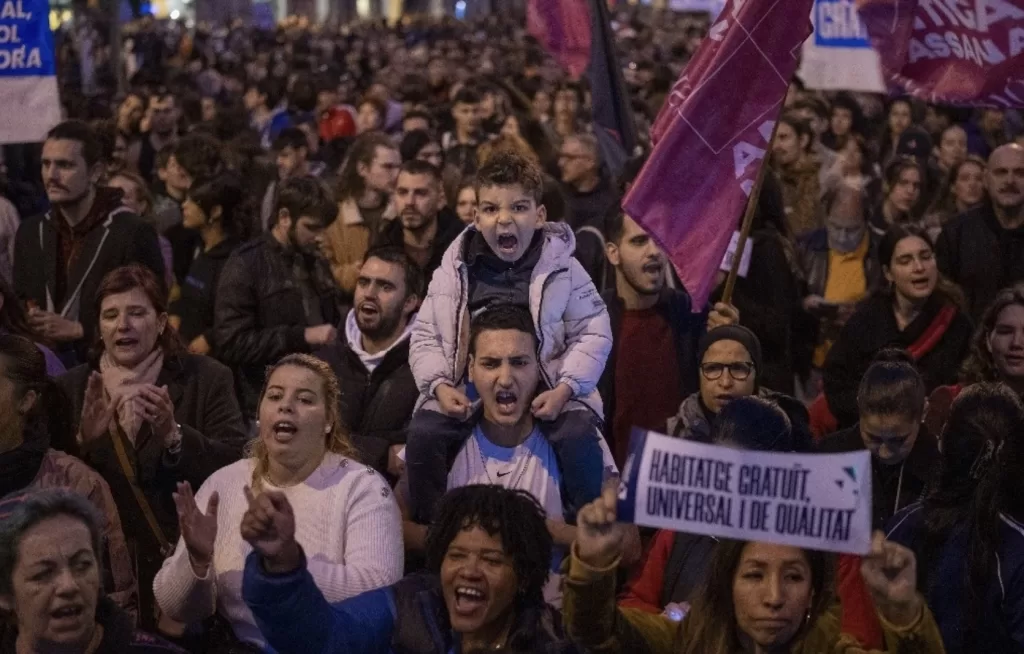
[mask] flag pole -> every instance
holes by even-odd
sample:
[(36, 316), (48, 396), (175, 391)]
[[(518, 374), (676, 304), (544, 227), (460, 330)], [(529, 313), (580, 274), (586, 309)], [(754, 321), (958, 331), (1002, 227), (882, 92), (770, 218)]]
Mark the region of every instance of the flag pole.
[(775, 121), (767, 150), (755, 182), (748, 199), (744, 214), (736, 251), (733, 257), (721, 300), (722, 303), (731, 304), (739, 269), (750, 233), (754, 216), (765, 177), (768, 172), (770, 151), (776, 134), (781, 116), (785, 109), (784, 100), (783, 105)]

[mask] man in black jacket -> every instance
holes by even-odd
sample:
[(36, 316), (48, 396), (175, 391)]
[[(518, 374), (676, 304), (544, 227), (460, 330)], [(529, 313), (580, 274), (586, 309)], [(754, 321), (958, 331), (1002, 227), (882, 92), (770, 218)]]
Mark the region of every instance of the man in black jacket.
[(445, 207), (441, 176), (437, 168), (423, 161), (411, 160), (403, 165), (398, 176), (394, 197), (395, 219), (387, 222), (374, 242), (373, 247), (392, 246), (400, 248), (423, 270), (428, 284), (434, 271), (439, 268), (445, 251), (465, 227), (453, 212)]
[(944, 227), (936, 245), (936, 255), (941, 272), (960, 286), (967, 296), (971, 316), (976, 322), (1001, 289), (1024, 279), (1024, 146), (1009, 144), (997, 148), (990, 157), (985, 175), (985, 182), (990, 202), (959, 217)]
[(98, 184), (103, 171), (100, 142), (93, 129), (82, 121), (68, 121), (57, 126), (49, 133), (42, 152), (42, 177), (52, 209), (48, 213), (22, 221), (16, 236), (13, 282), (18, 297), (30, 305), (29, 321), (34, 331), (47, 341), (55, 343), (69, 366), (84, 361), (86, 350), (99, 325), (93, 299), (104, 276), (114, 268), (137, 262), (152, 269), (159, 279), (164, 279), (164, 265), (156, 233), (122, 205), (122, 191)]
[(331, 366), (341, 385), (341, 418), (351, 431), (351, 437), (364, 461), (395, 482), (405, 466), (397, 455), (406, 442), (406, 430), (419, 394), (408, 361), (412, 319), (424, 294), (423, 273), (404, 252), (392, 246), (369, 251), (357, 281), (354, 306), (346, 320), (344, 333), (337, 343), (320, 350), (316, 354)]
[(609, 215), (606, 252), (609, 261), (615, 269), (616, 287), (604, 295), (609, 311), (613, 336), (613, 347), (599, 384), (599, 388), (609, 424), (604, 433), (618, 465), (622, 466), (627, 453), (630, 430), (636, 427), (664, 432), (668, 418), (674, 416), (682, 401), (698, 389), (698, 342), (707, 328), (739, 322), (738, 312), (729, 305), (717, 304), (712, 312), (693, 313), (690, 297), (684, 289), (668, 287), (668, 263), (664, 253), (638, 224), (627, 216), (619, 213)]
[(330, 191), (312, 176), (289, 179), (281, 187), (276, 206), (277, 221), (271, 231), (240, 247), (224, 265), (217, 291), (214, 330), (217, 356), (235, 371), (243, 414), (252, 420), (257, 414), (259, 396), (264, 380), (265, 368), (287, 354), (312, 352), (316, 348), (333, 343), (337, 337), (337, 326), (341, 320), (340, 294), (326, 261), (319, 256), (319, 241), (323, 232), (337, 217), (337, 205)]

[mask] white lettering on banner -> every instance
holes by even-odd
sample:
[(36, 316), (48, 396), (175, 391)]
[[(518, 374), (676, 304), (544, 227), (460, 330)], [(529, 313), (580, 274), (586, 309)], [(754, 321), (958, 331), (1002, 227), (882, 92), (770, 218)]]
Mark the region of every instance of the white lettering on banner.
[(980, 66), (1002, 63), (1006, 58), (991, 39), (986, 39), (982, 42), (976, 37), (947, 31), (944, 35), (933, 33), (925, 35), (923, 44), (919, 39), (911, 38), (909, 42), (909, 62), (914, 63), (924, 58), (931, 59), (940, 59), (954, 57), (963, 60), (970, 60)]
[(18, 35), (17, 25), (4, 25), (0, 24), (0, 44), (15, 43), (20, 43), (21, 41)]
[(1009, 56), (1014, 57), (1024, 51), (1024, 28), (1016, 27), (1010, 30), (1009, 35), (1010, 42), (1009, 45)]
[(25, 46), (21, 46), (12, 50), (0, 50), (0, 70), (21, 69), (30, 69), (38, 68), (42, 65), (40, 52), (39, 48), (34, 48), (28, 51)]
[(823, 38), (840, 40), (851, 39), (867, 39), (867, 33), (860, 21), (856, 6), (851, 2), (823, 2), (816, 5), (818, 13), (816, 24), (816, 29)]
[[(1007, 19), (1019, 20), (1024, 17), (1024, 10), (1005, 0), (919, 0), (919, 6), (936, 27), (953, 27), (987, 33), (990, 26)], [(915, 23), (915, 30), (928, 29), (920, 17)]]
[(31, 12), (25, 12), (23, 8), (23, 0), (6, 0), (0, 10), (0, 19), (4, 19), (31, 20), (32, 16)]
[(623, 519), (640, 525), (728, 538), (776, 543), (814, 549), (862, 554), (871, 548), (871, 476), (869, 452), (822, 455), (745, 451), (697, 443), (634, 429), (634, 440), (621, 482), (619, 494), (619, 514)]
[[(736, 179), (740, 179), (746, 175), (751, 164), (763, 160), (766, 153), (765, 149), (752, 144), (740, 141), (732, 149)], [(766, 142), (770, 140), (774, 125), (774, 121), (765, 121), (758, 129), (759, 133)], [(754, 180), (748, 179), (740, 183), (745, 195), (749, 196), (754, 184)]]

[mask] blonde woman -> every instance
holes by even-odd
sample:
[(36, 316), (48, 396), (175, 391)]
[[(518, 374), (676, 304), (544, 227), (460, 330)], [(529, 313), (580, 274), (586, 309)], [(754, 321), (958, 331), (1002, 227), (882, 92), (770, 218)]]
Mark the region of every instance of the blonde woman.
[(194, 495), (188, 483), (180, 484), (174, 498), (182, 534), (178, 545), (155, 579), (154, 592), (161, 609), (175, 620), (193, 624), (218, 613), (230, 624), (238, 641), (261, 649), (267, 645), (241, 595), (242, 570), (251, 546), (241, 539), (239, 525), (248, 507), (246, 492), (276, 491), (284, 494), (295, 509), (296, 539), (303, 548), (313, 580), (328, 601), (335, 602), (396, 582), (402, 575), (404, 562), (400, 513), (386, 481), (366, 465), (359, 464), (339, 416), (339, 384), (326, 363), (310, 355), (288, 355), (269, 371), (259, 402), (259, 432), (246, 459), (215, 472)]

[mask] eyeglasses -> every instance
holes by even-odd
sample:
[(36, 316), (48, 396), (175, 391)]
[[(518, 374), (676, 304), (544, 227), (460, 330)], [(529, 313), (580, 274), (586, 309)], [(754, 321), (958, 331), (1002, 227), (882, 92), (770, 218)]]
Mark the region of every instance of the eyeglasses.
[(724, 373), (727, 369), (732, 380), (743, 381), (749, 378), (754, 371), (755, 367), (752, 362), (720, 363), (713, 362), (701, 364), (700, 369), (703, 377), (709, 381), (715, 381), (721, 378)]

